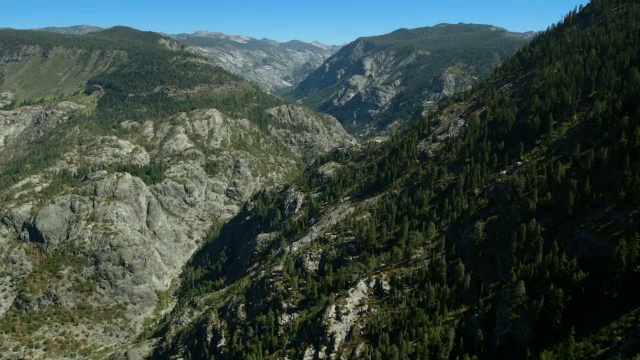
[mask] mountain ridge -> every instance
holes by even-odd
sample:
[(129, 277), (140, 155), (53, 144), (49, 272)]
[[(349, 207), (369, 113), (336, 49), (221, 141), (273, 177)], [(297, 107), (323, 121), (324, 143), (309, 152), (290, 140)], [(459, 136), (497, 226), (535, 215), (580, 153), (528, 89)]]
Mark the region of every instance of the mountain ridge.
[(469, 89), (487, 76), (505, 59), (526, 42), (526, 35), (517, 35), (489, 25), (465, 24), (440, 24), (435, 26), (412, 29), (400, 29), (385, 35), (362, 37), (345, 46), (291, 91), (290, 96), (315, 109), (332, 114), (346, 126), (356, 132), (376, 134), (393, 122), (408, 123), (420, 118), (428, 107), (435, 101)]

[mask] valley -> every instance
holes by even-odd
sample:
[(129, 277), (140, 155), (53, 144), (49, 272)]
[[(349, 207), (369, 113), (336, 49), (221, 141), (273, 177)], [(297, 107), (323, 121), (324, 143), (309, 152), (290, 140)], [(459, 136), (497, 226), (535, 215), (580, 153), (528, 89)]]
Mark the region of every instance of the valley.
[(105, 28), (87, 25), (26, 30), (0, 29), (0, 359), (477, 359), (637, 359), (640, 353), (640, 295), (640, 230), (639, 226), (640, 152), (640, 4), (630, 0), (595, 0), (571, 11), (543, 32), (513, 32), (492, 25), (443, 24), (359, 38), (341, 47), (298, 41), (281, 42), (209, 31), (168, 35), (121, 26)]

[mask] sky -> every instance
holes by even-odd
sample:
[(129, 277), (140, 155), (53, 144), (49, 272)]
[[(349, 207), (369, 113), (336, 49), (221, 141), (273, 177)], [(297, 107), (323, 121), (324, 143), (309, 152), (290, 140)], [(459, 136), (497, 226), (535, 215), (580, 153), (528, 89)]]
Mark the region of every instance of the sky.
[(559, 21), (565, 13), (588, 1), (574, 0), (349, 0), (283, 0), (277, 1), (255, 0), (157, 0), (153, 1), (117, 0), (96, 1), (78, 0), (11, 0), (4, 3), (0, 12), (0, 26), (21, 29), (86, 24), (104, 27), (119, 25), (125, 25), (145, 30), (169, 33), (192, 33), (198, 30), (207, 30), (284, 41), (295, 39), (310, 41), (317, 40), (327, 44), (343, 44), (362, 36), (381, 35), (400, 28), (414, 28), (434, 25), (440, 23), (472, 23), (496, 25), (517, 32), (545, 30), (551, 23)]

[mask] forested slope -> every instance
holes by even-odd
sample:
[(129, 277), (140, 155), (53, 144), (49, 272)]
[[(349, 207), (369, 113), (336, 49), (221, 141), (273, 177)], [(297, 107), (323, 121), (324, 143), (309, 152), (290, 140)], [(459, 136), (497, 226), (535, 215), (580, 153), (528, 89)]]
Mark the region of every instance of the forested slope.
[(604, 359), (631, 358), (640, 352), (640, 330), (638, 326), (640, 245), (639, 225), (640, 147), (640, 4), (636, 1), (600, 0), (570, 14), (517, 53), (487, 81), (453, 101), (443, 103), (423, 121), (382, 144), (372, 143), (360, 151), (336, 152), (316, 163), (294, 184), (261, 192), (195, 256), (184, 272), (177, 306), (155, 334), (164, 338), (155, 354), (159, 359), (178, 354), (186, 358), (321, 358), (328, 355), (349, 358), (398, 359)]

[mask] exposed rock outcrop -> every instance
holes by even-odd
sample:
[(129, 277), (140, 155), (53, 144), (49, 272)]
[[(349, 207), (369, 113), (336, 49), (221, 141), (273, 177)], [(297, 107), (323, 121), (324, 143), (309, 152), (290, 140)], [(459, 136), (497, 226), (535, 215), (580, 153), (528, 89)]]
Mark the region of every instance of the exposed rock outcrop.
[[(328, 151), (338, 146), (349, 146), (355, 142), (333, 118), (298, 107), (284, 105), (266, 111), (271, 124), (266, 130), (245, 119), (232, 118), (215, 109), (202, 109), (176, 114), (162, 121), (123, 123), (121, 135), (88, 137), (65, 153), (56, 164), (0, 193), (3, 199), (0, 227), (0, 259), (8, 259), (0, 267), (0, 277), (11, 274), (13, 282), (0, 288), (1, 301), (0, 316), (20, 316), (10, 309), (18, 305), (28, 311), (51, 311), (58, 307), (81, 314), (79, 308), (94, 307), (94, 315), (87, 314), (72, 323), (58, 322), (62, 330), (79, 333), (102, 346), (116, 346), (143, 330), (146, 319), (152, 319), (168, 305), (167, 300), (183, 267), (214, 223), (223, 223), (238, 212), (242, 203), (267, 184), (279, 183), (291, 175), (311, 155)], [(4, 131), (8, 144), (21, 145), (17, 140), (38, 136), (38, 127), (45, 123), (60, 124), (67, 112), (82, 109), (67, 102), (53, 106), (44, 122), (37, 123), (45, 109), (30, 107), (5, 112)], [(100, 170), (92, 172), (54, 192), (42, 193), (56, 177), (66, 171), (73, 173), (87, 167)], [(290, 194), (282, 210), (286, 216), (294, 216), (304, 201), (302, 194)], [(159, 182), (144, 181), (146, 174), (159, 162), (163, 163)], [(20, 347), (21, 340), (0, 334), (0, 341)], [(50, 330), (40, 326), (30, 335), (47, 338)], [(264, 234), (256, 240), (266, 246), (275, 239)], [(114, 318), (108, 321), (93, 317), (106, 312)], [(138, 176), (116, 170), (127, 167), (138, 172)], [(112, 335), (104, 333), (114, 325), (120, 330)], [(127, 358), (138, 356), (136, 351), (120, 353)], [(43, 255), (29, 256), (38, 248)], [(46, 282), (38, 280), (52, 276), (55, 280)], [(50, 262), (65, 258), (52, 268)]]

